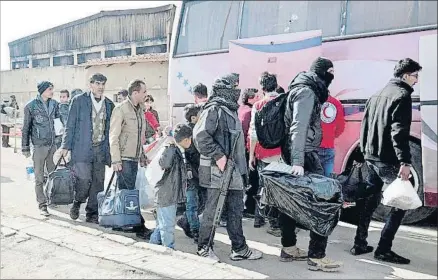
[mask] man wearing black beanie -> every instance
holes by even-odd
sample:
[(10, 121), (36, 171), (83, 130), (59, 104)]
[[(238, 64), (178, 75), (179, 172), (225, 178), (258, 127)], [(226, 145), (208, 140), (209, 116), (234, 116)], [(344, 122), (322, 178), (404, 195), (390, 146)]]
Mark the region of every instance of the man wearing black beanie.
[[(321, 105), (328, 99), (328, 88), (334, 77), (333, 63), (328, 59), (319, 57), (311, 64), (310, 71), (299, 73), (291, 82), (288, 89), (290, 93), (287, 101), (285, 114), (284, 118), (286, 127), (290, 127), (287, 139), (282, 147), (282, 158), (287, 164), (292, 166), (292, 174), (296, 176), (303, 176), (305, 171), (324, 175), (324, 171), (317, 153), (319, 147), (322, 139), (322, 134), (320, 117)], [(295, 231), (297, 222), (292, 218), (282, 213), (279, 215), (279, 222), (282, 235), (281, 243), (283, 247), (281, 251), (280, 260), (286, 262), (297, 260), (307, 260), (309, 270), (331, 272), (340, 270), (342, 263), (331, 260), (327, 258), (325, 253), (327, 244), (327, 237), (323, 237), (312, 231), (310, 232), (309, 253), (296, 247), (297, 240)]]
[(30, 141), (32, 141), (33, 149), (33, 156), (35, 179), (35, 189), (37, 200), (41, 214), (45, 216), (49, 215), (47, 208), (47, 200), (44, 191), (44, 173), (46, 165), (48, 173), (53, 171), (55, 167), (53, 160), (53, 156), (56, 150), (55, 137), (54, 119), (60, 118), (59, 107), (59, 103), (52, 99), (53, 95), (53, 84), (48, 81), (44, 81), (37, 84), (38, 93), (37, 97), (25, 105), (24, 112), (24, 118), (22, 130), (22, 154), (27, 158), (31, 157), (30, 146)]

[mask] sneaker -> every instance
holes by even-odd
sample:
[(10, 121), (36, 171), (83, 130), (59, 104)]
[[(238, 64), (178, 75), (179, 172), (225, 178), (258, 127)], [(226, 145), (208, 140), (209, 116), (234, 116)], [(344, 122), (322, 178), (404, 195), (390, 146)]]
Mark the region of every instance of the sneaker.
[(183, 229), (184, 234), (189, 238), (193, 238), (192, 232), (191, 232), (189, 223), (188, 222), (185, 215), (183, 216), (181, 216), (177, 221), (177, 225), (182, 229)]
[(394, 251), (384, 252), (380, 251), (379, 248), (377, 248), (374, 254), (374, 258), (378, 260), (392, 263), (397, 264), (409, 264), (410, 262), (410, 260), (399, 255), (393, 252)]
[(208, 248), (204, 246), (204, 247), (200, 249), (197, 251), (197, 255), (206, 258), (208, 258), (215, 261), (220, 261), (216, 254), (214, 252), (212, 248), (208, 249)]
[(374, 248), (371, 246), (362, 247), (360, 246), (354, 245), (354, 246), (351, 250), (350, 248), (350, 253), (355, 256), (356, 256), (373, 252)]
[(342, 262), (335, 261), (328, 258), (329, 257), (325, 257), (323, 258), (317, 259), (313, 258), (309, 258), (307, 262), (308, 264), (308, 269), (312, 271), (334, 272), (335, 272), (339, 271), (343, 264)]
[(86, 220), (84, 220), (88, 223), (90, 223), (99, 224), (98, 217), (97, 215), (93, 215), (91, 216), (86, 216)]
[(295, 246), (291, 246), (293, 247), (286, 247), (282, 248), (280, 256), (280, 261), (283, 262), (299, 261), (303, 261), (307, 259), (308, 258), (308, 254), (306, 251), (299, 248)]
[(70, 210), (70, 218), (73, 220), (77, 220), (79, 218), (80, 204), (81, 203), (75, 202), (74, 202)]
[(50, 214), (48, 211), (47, 206), (42, 206), (40, 209), (40, 215), (47, 217), (51, 215)]
[(261, 259), (263, 255), (262, 252), (259, 251), (254, 249), (251, 249), (247, 247), (247, 248), (239, 252), (232, 251), (230, 255), (230, 259), (234, 261), (247, 260), (256, 260)]
[(281, 237), (281, 232), (280, 228), (269, 228), (268, 230), (267, 228), (267, 233), (272, 235), (276, 237)]

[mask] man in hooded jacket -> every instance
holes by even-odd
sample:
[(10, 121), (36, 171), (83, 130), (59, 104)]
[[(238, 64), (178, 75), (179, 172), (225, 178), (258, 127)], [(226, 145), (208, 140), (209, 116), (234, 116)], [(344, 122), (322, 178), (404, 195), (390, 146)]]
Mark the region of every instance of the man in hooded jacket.
[[(242, 223), (244, 205), (243, 202), (244, 190), (247, 180), (248, 173), (245, 155), (245, 147), (242, 126), (237, 113), (239, 106), (238, 101), (240, 94), (240, 89), (238, 89), (239, 75), (233, 73), (217, 79), (212, 86), (212, 93), (204, 107), (199, 119), (194, 129), (194, 139), (195, 145), (202, 156), (200, 161), (199, 178), (200, 186), (207, 188), (205, 208), (199, 234), (197, 255), (217, 259), (212, 249), (208, 247), (209, 240), (219, 196), (222, 178), (226, 163), (232, 152), (235, 162), (235, 167), (229, 187), (224, 207), (227, 213), (227, 229), (231, 242), (232, 252), (230, 256), (231, 260), (240, 260), (244, 259), (253, 260), (262, 258), (262, 252), (248, 248), (243, 232)], [(232, 146), (237, 141), (234, 150)]]
[[(287, 139), (282, 147), (282, 157), (285, 162), (292, 166), (292, 174), (298, 176), (303, 176), (305, 171), (324, 175), (324, 171), (317, 153), (319, 147), (322, 139), (322, 133), (320, 117), (321, 105), (328, 99), (328, 88), (334, 77), (333, 63), (328, 59), (319, 57), (311, 65), (310, 71), (299, 73), (292, 81), (288, 88), (289, 92), (284, 119), (286, 125), (289, 129)], [(297, 223), (294, 219), (282, 213), (279, 218), (279, 220), (282, 236), (281, 242), (283, 247), (281, 251), (280, 260), (284, 262), (296, 260), (307, 260), (309, 269), (315, 271), (320, 270), (330, 272), (339, 270), (342, 265), (342, 263), (328, 259), (325, 254), (327, 243), (327, 237), (320, 236), (314, 232), (310, 231), (309, 253), (296, 247), (297, 240), (295, 231)]]

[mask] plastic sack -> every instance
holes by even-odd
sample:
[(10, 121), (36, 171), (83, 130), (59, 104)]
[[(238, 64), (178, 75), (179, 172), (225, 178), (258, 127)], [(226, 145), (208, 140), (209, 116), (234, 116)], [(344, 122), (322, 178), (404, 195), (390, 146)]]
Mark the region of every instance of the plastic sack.
[(367, 184), (365, 178), (367, 177), (368, 167), (365, 163), (361, 166), (355, 165), (349, 170), (347, 170), (340, 174), (339, 175), (333, 174), (332, 175), (333, 178), (338, 180), (342, 186), (342, 190), (343, 200), (347, 202), (355, 202), (360, 199), (366, 198), (368, 195), (367, 188)]
[(153, 201), (154, 195), (153, 190), (148, 183), (146, 177), (146, 168), (142, 167), (139, 165), (135, 184), (136, 188), (139, 192), (140, 207), (143, 208), (152, 207), (154, 202)]
[(281, 212), (296, 220), (299, 226), (312, 231), (322, 236), (326, 236), (330, 235), (336, 226), (339, 220), (343, 201), (341, 197), (341, 185), (337, 180), (319, 175), (310, 173), (300, 177), (292, 176), (289, 170), (291, 167), (287, 165), (279, 163), (273, 163), (265, 168), (260, 174), (264, 183), (264, 189), (261, 200), (265, 204), (276, 207)]
[(383, 193), (382, 204), (388, 206), (397, 208), (403, 210), (411, 210), (416, 209), (422, 206), (422, 203), (418, 195), (412, 185), (410, 181), (404, 181), (398, 178), (389, 185)]
[(159, 164), (159, 160), (161, 155), (164, 151), (166, 142), (164, 142), (160, 147), (160, 149), (158, 150), (148, 166), (147, 165), (146, 172), (146, 179), (150, 185), (151, 188), (154, 188), (159, 181), (161, 180), (164, 173), (164, 171)]

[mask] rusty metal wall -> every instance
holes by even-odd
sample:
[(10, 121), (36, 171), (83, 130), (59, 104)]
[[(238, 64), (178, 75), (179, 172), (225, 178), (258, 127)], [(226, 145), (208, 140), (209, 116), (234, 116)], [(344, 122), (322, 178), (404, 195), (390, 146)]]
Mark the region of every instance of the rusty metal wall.
[(169, 19), (173, 22), (174, 8), (169, 10), (153, 13), (133, 13), (131, 14), (121, 13), (121, 15), (106, 15), (87, 21), (81, 22), (73, 26), (63, 28), (55, 29), (51, 32), (43, 32), (40, 36), (36, 36), (27, 40), (19, 40), (10, 44), (10, 58), (38, 54), (53, 53), (59, 51), (66, 51), (97, 46), (127, 42), (126, 43), (156, 39), (165, 39), (167, 36), (167, 27)]

